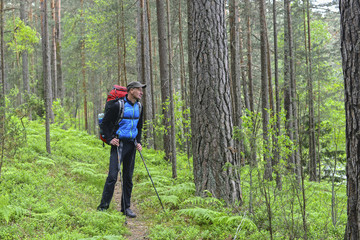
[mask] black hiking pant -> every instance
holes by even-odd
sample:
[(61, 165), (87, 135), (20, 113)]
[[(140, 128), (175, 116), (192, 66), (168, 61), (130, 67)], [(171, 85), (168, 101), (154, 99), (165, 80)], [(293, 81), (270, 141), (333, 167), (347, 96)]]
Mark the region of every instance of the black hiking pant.
[[(135, 145), (133, 141), (128, 141), (120, 140), (120, 145), (117, 150), (117, 146), (111, 146), (110, 159), (109, 169), (108, 176), (105, 183), (101, 202), (98, 208), (108, 209), (110, 203), (113, 196), (115, 186), (120, 166), (122, 162), (123, 168), (121, 176), (122, 185), (121, 212), (130, 207), (130, 202), (133, 185), (132, 179), (134, 170), (135, 162), (135, 156), (136, 150)], [(118, 152), (120, 157), (120, 163), (118, 163)]]

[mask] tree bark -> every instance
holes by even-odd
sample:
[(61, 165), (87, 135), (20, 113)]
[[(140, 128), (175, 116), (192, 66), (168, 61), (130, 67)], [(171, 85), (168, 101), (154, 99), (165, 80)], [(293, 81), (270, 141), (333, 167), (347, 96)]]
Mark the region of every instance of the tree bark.
[[(292, 28), (291, 7), (290, 1), (292, 0), (288, 0), (288, 5), (287, 17), (288, 21), (289, 51), (290, 72), (291, 86), (291, 101), (293, 113), (293, 125), (294, 137), (293, 135), (294, 144), (297, 145), (299, 144), (299, 139), (300, 139), (299, 135), (298, 120), (298, 102), (296, 86), (295, 67), (295, 57), (294, 50), (293, 33)], [(294, 171), (297, 177), (298, 182), (300, 185), (301, 173), (301, 167), (300, 152), (298, 148), (296, 148), (294, 154)]]
[(151, 79), (150, 53), (148, 27), (148, 12), (144, 0), (140, 0), (138, 3), (138, 50), (137, 58), (138, 72), (138, 81), (142, 82), (147, 84), (148, 88), (145, 88), (144, 101), (144, 118), (147, 123), (146, 126), (146, 133), (145, 137), (144, 137), (148, 147), (153, 148), (153, 124), (152, 126), (153, 111), (152, 107), (153, 107), (151, 95), (152, 95), (151, 88), (152, 84)]
[(153, 67), (152, 48), (152, 41), (151, 36), (152, 38), (151, 27), (151, 13), (149, 4), (149, 0), (146, 0), (146, 8), (148, 19), (147, 17), (148, 23), (148, 29), (149, 49), (149, 54), (150, 74), (150, 79), (149, 86), (150, 86), (148, 95), (152, 96), (151, 97), (152, 109), (152, 116), (148, 116), (151, 117), (151, 121), (152, 137), (153, 139), (152, 144), (152, 148), (157, 149), (156, 139), (155, 138), (156, 134), (155, 129), (153, 126), (154, 123), (156, 118), (156, 114), (155, 95), (155, 90), (153, 76)]
[(44, 92), (45, 90), (44, 96), (46, 116), (46, 149), (49, 154), (51, 154), (50, 139), (50, 132), (51, 110), (51, 105), (52, 100), (51, 95), (51, 74), (50, 55), (49, 50), (50, 52), (49, 41), (48, 31), (47, 8), (47, 0), (40, 0), (41, 8), (41, 13), (42, 21), (41, 19), (42, 31), (42, 44), (43, 66)]
[(239, 34), (239, 42), (240, 66), (242, 85), (243, 89), (243, 93), (244, 105), (243, 103), (244, 108), (251, 110), (250, 104), (249, 93), (249, 89), (247, 80), (246, 69), (246, 65), (244, 61), (243, 44), (243, 38), (242, 29), (241, 18), (239, 21), (239, 28), (238, 26)]
[[(275, 107), (276, 105), (275, 112), (276, 120), (275, 129), (275, 133), (276, 137), (274, 139), (274, 166), (278, 164), (280, 161), (280, 150), (278, 144), (278, 138), (281, 134), (281, 124), (280, 119), (281, 105), (281, 101), (279, 93), (280, 91), (279, 85), (278, 66), (278, 47), (277, 43), (278, 39), (277, 28), (277, 17), (276, 4), (276, 0), (273, 0), (273, 26), (274, 48), (274, 70), (275, 92)], [(282, 179), (281, 175), (277, 170), (276, 172), (276, 181), (277, 187), (278, 189), (282, 189)]]
[[(293, 130), (292, 125), (293, 127), (292, 120), (293, 122), (292, 115), (293, 115), (292, 110), (293, 112), (291, 101), (291, 83), (290, 74), (289, 53), (290, 49), (289, 48), (289, 44), (288, 23), (287, 24), (288, 20), (286, 13), (284, 16), (284, 109), (286, 112), (286, 121), (285, 126), (286, 132), (290, 140), (293, 141)], [(288, 157), (288, 168), (291, 169), (291, 168), (294, 164), (294, 153), (290, 153), (292, 154)], [(287, 5), (289, 0), (284, 0), (284, 7), (286, 11), (287, 9)]]
[(172, 40), (171, 31), (170, 4), (169, 0), (166, 0), (167, 12), (167, 21), (168, 39), (167, 37), (168, 43), (168, 58), (169, 68), (168, 66), (169, 72), (169, 87), (170, 89), (169, 94), (170, 106), (169, 104), (170, 118), (170, 126), (171, 126), (170, 130), (171, 138), (170, 136), (171, 142), (171, 156), (170, 154), (172, 165), (172, 176), (174, 179), (177, 178), (177, 170), (176, 149), (176, 144), (175, 123), (175, 117), (174, 96), (173, 98), (174, 90), (174, 81), (172, 75)]
[[(232, 92), (233, 116), (234, 125), (238, 127), (238, 129), (242, 129), (242, 108), (243, 106), (241, 98), (241, 67), (240, 48), (240, 44), (239, 27), (240, 23), (239, 20), (239, 16), (238, 5), (236, 0), (231, 0), (229, 4), (230, 12), (229, 20), (230, 24), (230, 63), (231, 77), (230, 79)], [(238, 139), (235, 142), (235, 149), (234, 149), (236, 153), (235, 158), (235, 164), (234, 168), (236, 176), (240, 181), (241, 154), (244, 152), (244, 143), (242, 137), (238, 135)], [(241, 189), (241, 185), (239, 185), (240, 196), (242, 196)]]
[[(53, 98), (56, 99), (58, 98), (57, 76), (56, 59), (57, 59), (56, 54), (57, 53), (56, 46), (56, 24), (54, 24), (52, 28), (51, 48), (51, 74), (53, 93)], [(56, 22), (56, 21), (55, 0), (51, 0), (51, 12), (54, 23)]]
[(264, 174), (264, 178), (268, 179), (272, 179), (272, 166), (271, 159), (268, 152), (269, 150), (268, 124), (269, 124), (269, 115), (268, 111), (269, 107), (269, 92), (268, 71), (267, 48), (266, 24), (265, 13), (265, 4), (264, 0), (259, 0), (260, 29), (261, 53), (261, 98), (262, 104), (263, 136), (264, 154), (263, 156), (266, 163), (265, 173)]
[(314, 99), (313, 92), (313, 88), (312, 81), (313, 83), (312, 74), (312, 67), (311, 44), (310, 21), (310, 19), (309, 0), (307, 0), (307, 40), (308, 42), (307, 46), (308, 48), (306, 52), (307, 52), (307, 63), (308, 83), (307, 81), (308, 87), (308, 92), (309, 114), (309, 152), (310, 162), (309, 167), (310, 181), (316, 181), (317, 179), (317, 172), (316, 174), (317, 169), (316, 148), (315, 127), (314, 104), (313, 97)]
[(188, 135), (189, 135), (189, 130), (184, 121), (188, 121), (189, 116), (186, 112), (189, 106), (188, 99), (188, 95), (187, 90), (188, 92), (187, 82), (185, 74), (185, 59), (184, 54), (183, 37), (182, 10), (181, 5), (182, 1), (180, 0), (179, 1), (179, 8), (178, 12), (179, 18), (179, 29), (180, 59), (180, 68), (181, 90), (181, 95), (183, 103), (182, 111), (183, 117), (183, 122), (182, 124), (184, 136), (186, 140), (185, 148), (187, 153), (188, 159), (190, 158), (190, 143)]
[[(251, 24), (251, 20), (250, 16), (251, 10), (251, 4), (249, 0), (245, 0), (246, 21), (247, 29), (247, 64), (248, 78), (249, 100), (250, 111), (254, 113), (254, 101), (253, 84), (252, 63), (252, 42), (251, 37), (252, 33)], [(251, 166), (255, 166), (257, 165), (256, 140), (256, 136), (252, 135), (250, 138), (251, 157), (250, 158), (249, 157)], [(256, 119), (252, 118), (252, 120), (255, 126), (257, 124), (255, 123)]]
[[(188, 79), (190, 89), (194, 88), (193, 87), (193, 73), (192, 75), (193, 69), (192, 64), (193, 60), (192, 56), (193, 50), (192, 42), (191, 40), (193, 33), (193, 19), (191, 14), (193, 11), (193, 5), (192, 0), (187, 0), (187, 17), (188, 15), (187, 22), (187, 31), (188, 53)], [(189, 96), (190, 100), (190, 103), (193, 102), (192, 94), (190, 92)], [(190, 149), (188, 149), (188, 158), (190, 158)], [(192, 117), (190, 112), (190, 114), (190, 120)], [(194, 161), (193, 164), (194, 166)]]
[(355, 240), (360, 239), (360, 181), (359, 177), (360, 161), (360, 140), (359, 136), (360, 128), (360, 111), (359, 107), (360, 97), (360, 70), (360, 25), (359, 16), (360, 6), (357, 1), (341, 0), (340, 2), (341, 32), (340, 30), (341, 44), (342, 64), (345, 88), (345, 102), (346, 124), (346, 147), (347, 163), (346, 167), (347, 183), (347, 194), (348, 198), (347, 203), (347, 215), (348, 217), (344, 239)]
[(57, 93), (58, 98), (60, 98), (62, 106), (64, 104), (64, 100), (65, 92), (63, 77), (62, 71), (62, 67), (61, 46), (61, 0), (56, 0), (55, 3), (55, 34), (56, 54), (56, 72), (57, 80), (56, 78), (57, 84), (57, 89), (58, 95)]
[(5, 107), (6, 107), (5, 102), (5, 89), (4, 58), (4, 1), (0, 0), (0, 69), (1, 73), (0, 78), (1, 76), (0, 88), (1, 86), (0, 93), (0, 137), (1, 145), (0, 172), (0, 178), (1, 176), (1, 171), (3, 163), (5, 146), (5, 138), (4, 138), (6, 130), (5, 125), (6, 114)]
[(88, 122), (88, 117), (87, 98), (87, 92), (86, 73), (86, 68), (85, 49), (85, 28), (84, 11), (83, 0), (81, 0), (81, 13), (82, 25), (82, 29), (81, 38), (82, 36), (81, 43), (81, 60), (82, 78), (83, 96), (84, 112), (85, 130), (88, 131), (89, 131)]
[[(291, 15), (290, 0), (285, 0), (284, 5), (286, 13), (284, 16), (285, 17), (284, 25), (285, 23), (284, 30), (285, 28), (284, 59), (285, 65), (284, 70), (285, 92), (284, 107), (286, 111), (286, 117), (287, 121), (286, 126), (287, 133), (296, 146), (299, 138), (298, 132), (296, 94), (296, 85), (294, 69), (294, 58), (293, 43), (292, 34)], [(289, 158), (289, 166), (296, 175), (300, 184), (301, 174), (300, 167), (301, 167), (299, 151), (294, 147), (293, 152)]]
[(192, 73), (193, 79), (191, 90), (192, 99), (191, 104), (191, 117), (194, 165), (194, 178), (196, 189), (196, 193), (201, 196), (205, 196), (207, 191), (214, 197), (223, 199), (228, 203), (234, 203), (240, 200), (241, 194), (239, 187), (239, 181), (234, 174), (233, 168), (235, 160), (233, 149), (234, 145), (232, 137), (233, 127), (231, 99), (229, 90), (230, 86), (230, 82), (228, 72), (228, 60), (227, 39), (225, 17), (225, 0), (207, 1), (196, 0), (188, 2), (191, 10), (190, 15), (192, 29), (191, 33), (192, 57)]
[(168, 55), (167, 54), (168, 50), (167, 45), (167, 40), (165, 24), (166, 23), (164, 2), (160, 0), (156, 0), (157, 14), (158, 32), (159, 50), (159, 54), (161, 86), (162, 110), (163, 108), (164, 121), (165, 131), (163, 136), (164, 144), (165, 155), (165, 159), (169, 161), (171, 160), (171, 140), (170, 127), (171, 129), (170, 121), (171, 117), (169, 107), (165, 105), (169, 98), (170, 94), (169, 75)]
[(121, 40), (120, 44), (122, 47), (122, 53), (123, 51), (122, 58), (122, 67), (121, 84), (124, 86), (126, 86), (127, 82), (127, 78), (126, 59), (126, 49), (125, 30), (125, 26), (124, 11), (123, 0), (119, 0), (121, 1), (121, 24), (122, 22), (121, 29)]
[[(23, 50), (21, 54), (22, 58), (22, 67), (23, 85), (24, 99), (24, 103), (27, 103), (28, 101), (29, 96), (30, 92), (29, 68), (28, 63), (28, 52), (27, 50)], [(20, 1), (20, 19), (27, 25), (26, 7), (27, 1)], [(29, 111), (29, 115), (28, 116), (30, 120), (31, 118), (31, 111)], [(29, 108), (31, 107), (29, 106), (28, 106)]]

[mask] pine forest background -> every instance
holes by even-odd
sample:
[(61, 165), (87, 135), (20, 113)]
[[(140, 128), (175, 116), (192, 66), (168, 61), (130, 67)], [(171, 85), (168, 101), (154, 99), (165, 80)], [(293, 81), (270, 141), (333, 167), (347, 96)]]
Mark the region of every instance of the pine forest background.
[[(98, 132), (98, 114), (103, 111), (107, 94), (114, 84), (125, 86), (132, 81), (139, 81), (147, 84), (142, 101), (144, 105), (146, 122), (143, 139), (145, 151), (162, 151), (157, 161), (170, 166), (170, 179), (182, 179), (183, 167), (193, 175), (190, 179), (196, 196), (220, 199), (233, 215), (248, 216), (261, 234), (252, 237), (283, 239), (274, 233), (279, 225), (284, 224), (289, 228), (281, 233), (284, 239), (336, 239), (344, 234), (346, 222), (346, 202), (345, 198), (346, 178), (346, 150), (344, 91), (340, 47), (340, 15), (337, 1), (323, 3), (307, 0), (264, 1), (238, 0), (189, 1), (177, 0), (156, 1), (141, 0), (1, 0), (0, 76), (1, 82), (1, 147), (0, 180), (14, 160), (20, 149), (27, 147), (29, 129), (36, 122), (41, 122), (46, 130), (43, 136), (49, 158), (60, 140), (53, 131), (82, 131), (97, 140)], [(199, 225), (218, 224), (208, 208), (207, 216)], [(182, 214), (195, 219), (203, 213), (183, 209)], [(169, 201), (166, 208), (179, 210), (179, 204)], [(314, 196), (325, 192), (327, 200), (313, 200)], [(287, 215), (280, 224), (276, 214)], [(315, 214), (315, 201), (323, 211)], [(280, 213), (277, 209), (282, 203), (285, 210)], [(319, 224), (326, 225), (326, 230), (317, 229)], [(9, 222), (3, 213), (2, 223)]]

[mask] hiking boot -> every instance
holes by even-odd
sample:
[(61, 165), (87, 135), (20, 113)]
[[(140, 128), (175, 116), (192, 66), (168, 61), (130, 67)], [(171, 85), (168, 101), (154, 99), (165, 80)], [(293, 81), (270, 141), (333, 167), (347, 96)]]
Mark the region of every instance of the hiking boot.
[(100, 211), (106, 211), (108, 209), (104, 207), (99, 207), (101, 206), (97, 207), (97, 210)]
[(127, 208), (124, 213), (125, 215), (131, 218), (135, 218), (136, 216), (136, 214), (129, 208)]

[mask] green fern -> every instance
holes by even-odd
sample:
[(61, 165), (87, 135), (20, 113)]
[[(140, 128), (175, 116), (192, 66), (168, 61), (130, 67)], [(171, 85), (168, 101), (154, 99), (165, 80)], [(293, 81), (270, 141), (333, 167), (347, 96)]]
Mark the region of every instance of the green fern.
[(0, 220), (2, 220), (2, 219), (6, 221), (6, 223), (9, 223), (10, 219), (11, 216), (13, 212), (11, 208), (8, 206), (4, 206), (6, 207), (0, 208)]
[(48, 217), (52, 217), (55, 218), (59, 215), (64, 213), (62, 213), (63, 207), (59, 207), (57, 208), (52, 211), (47, 212), (43, 213), (32, 213), (33, 216), (36, 217), (42, 218), (46, 216)]
[(92, 177), (97, 177), (98, 173), (93, 169), (98, 165), (96, 164), (78, 163), (74, 163), (73, 169), (71, 171), (72, 174), (77, 174), (85, 177), (89, 177), (94, 178)]
[(168, 195), (166, 196), (162, 195), (161, 198), (162, 202), (167, 205), (172, 205), (174, 207), (178, 207), (180, 200), (178, 196), (174, 195)]
[(225, 213), (220, 212), (208, 209), (202, 208), (192, 208), (188, 209), (184, 209), (178, 210), (178, 212), (180, 215), (184, 215), (193, 218), (197, 223), (202, 224), (207, 224), (214, 223), (214, 221), (221, 216), (224, 216)]
[(11, 219), (16, 217), (19, 216), (19, 217), (27, 214), (28, 212), (28, 210), (21, 208), (21, 207), (9, 205), (9, 195), (5, 194), (6, 195), (0, 196), (0, 221), (3, 220), (5, 220), (8, 224)]
[(82, 238), (78, 240), (120, 240), (125, 239), (124, 237), (119, 235), (120, 236), (112, 235), (109, 235), (105, 236), (97, 236), (89, 238)]
[(223, 203), (218, 199), (210, 197), (206, 198), (195, 196), (196, 197), (191, 197), (185, 200), (185, 201), (181, 204), (185, 206), (188, 205), (194, 205), (206, 207), (212, 206), (217, 208), (223, 206)]
[(242, 228), (240, 229), (245, 229), (248, 231), (252, 232), (257, 230), (257, 226), (256, 225), (253, 221), (248, 218), (241, 216), (222, 216), (214, 219), (214, 223), (220, 225), (226, 225), (234, 227), (240, 226)]
[(36, 164), (47, 167), (50, 166), (55, 166), (55, 161), (49, 158), (41, 156), (39, 156), (39, 158), (36, 162)]
[(187, 182), (185, 183), (179, 184), (172, 186), (167, 187), (167, 190), (162, 191), (161, 193), (165, 195), (174, 195), (174, 194), (178, 196), (183, 196), (187, 194), (193, 194), (195, 191), (195, 184), (191, 182)]

